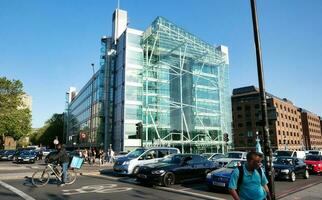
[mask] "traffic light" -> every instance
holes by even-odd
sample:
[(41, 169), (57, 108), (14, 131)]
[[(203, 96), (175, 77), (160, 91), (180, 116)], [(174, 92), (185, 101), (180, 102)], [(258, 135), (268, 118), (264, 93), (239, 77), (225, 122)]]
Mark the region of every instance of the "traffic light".
[(136, 123), (136, 139), (142, 139), (141, 136), (142, 138), (143, 126), (142, 122), (138, 122), (140, 123)]
[(230, 140), (229, 139), (228, 133), (224, 133), (224, 140), (226, 143)]

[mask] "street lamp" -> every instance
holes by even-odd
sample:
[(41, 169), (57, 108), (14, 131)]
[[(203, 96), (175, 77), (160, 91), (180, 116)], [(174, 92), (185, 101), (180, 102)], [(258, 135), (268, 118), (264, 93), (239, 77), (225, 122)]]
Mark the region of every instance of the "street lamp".
[(267, 110), (266, 96), (264, 80), (262, 63), (262, 59), (260, 43), (260, 38), (259, 34), (257, 17), (256, 4), (255, 0), (250, 0), (251, 6), (252, 19), (253, 25), (254, 39), (256, 50), (257, 67), (259, 87), (260, 91), (261, 107), (262, 121), (264, 148), (264, 150), (265, 170), (268, 181), (268, 186), (270, 191), (270, 195), (272, 200), (275, 200), (274, 171), (272, 164), (272, 153), (269, 135), (269, 129)]

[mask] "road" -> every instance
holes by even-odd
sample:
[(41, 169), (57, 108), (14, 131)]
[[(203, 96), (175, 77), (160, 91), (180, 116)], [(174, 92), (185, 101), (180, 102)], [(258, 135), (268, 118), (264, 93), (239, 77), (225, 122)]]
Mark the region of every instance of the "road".
[[(134, 178), (121, 176), (117, 176), (109, 169), (104, 170), (102, 175), (97, 175), (79, 176), (75, 184), (63, 187), (58, 187), (56, 183), (52, 181), (47, 186), (40, 188), (33, 187), (30, 182), (30, 178), (26, 178), (21, 177), (19, 178), (4, 180), (2, 174), (8, 172), (13, 172), (14, 167), (19, 168), (20, 172), (24, 168), (29, 177), (31, 176), (33, 170), (44, 166), (40, 164), (18, 166), (8, 163), (8, 165), (13, 165), (4, 169), (5, 163), (0, 162), (0, 179), (3, 179), (0, 183), (0, 198), (8, 200), (15, 199), (26, 199), (30, 200), (39, 199), (75, 199), (79, 200), (84, 199), (124, 199), (129, 200), (142, 199), (165, 199), (169, 200), (174, 199), (212, 199), (217, 200), (232, 199), (227, 193), (219, 191), (209, 191), (207, 185), (203, 182), (185, 183), (173, 186), (169, 188), (161, 187), (145, 187), (138, 184)], [(280, 181), (276, 181), (276, 191), (277, 197), (281, 198), (297, 191), (302, 190), (309, 186), (322, 182), (322, 176), (317, 176), (311, 175), (309, 179), (297, 179), (296, 182)]]

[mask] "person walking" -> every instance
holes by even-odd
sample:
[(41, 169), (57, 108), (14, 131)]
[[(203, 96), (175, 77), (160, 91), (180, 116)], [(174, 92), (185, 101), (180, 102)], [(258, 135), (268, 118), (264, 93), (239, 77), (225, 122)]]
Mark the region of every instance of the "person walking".
[(228, 188), (230, 193), (234, 200), (269, 200), (271, 199), (269, 190), (267, 185), (268, 181), (266, 177), (264, 172), (261, 167), (261, 163), (263, 155), (257, 152), (249, 152), (247, 155), (247, 163), (234, 169), (229, 184)]
[(54, 154), (52, 158), (53, 161), (58, 161), (62, 168), (62, 181), (60, 185), (60, 186), (64, 186), (66, 181), (67, 175), (68, 166), (69, 162), (69, 157), (64, 147), (60, 144), (57, 145), (57, 150), (58, 150), (57, 154)]
[(113, 150), (111, 148), (110, 150), (110, 158), (109, 162), (112, 163), (114, 162), (115, 154)]

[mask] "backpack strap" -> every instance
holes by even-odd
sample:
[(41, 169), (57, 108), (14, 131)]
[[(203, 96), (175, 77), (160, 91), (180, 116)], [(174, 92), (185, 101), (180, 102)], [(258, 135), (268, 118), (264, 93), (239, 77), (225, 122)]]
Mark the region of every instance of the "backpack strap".
[(262, 183), (262, 172), (263, 174), (261, 167), (260, 167), (256, 169), (258, 172), (260, 176), (261, 180)]
[(241, 185), (243, 181), (244, 171), (243, 166), (238, 166), (239, 174), (237, 182), (237, 192), (239, 192), (240, 188)]

